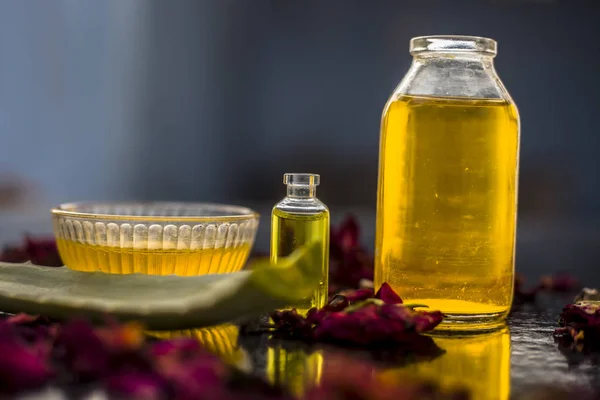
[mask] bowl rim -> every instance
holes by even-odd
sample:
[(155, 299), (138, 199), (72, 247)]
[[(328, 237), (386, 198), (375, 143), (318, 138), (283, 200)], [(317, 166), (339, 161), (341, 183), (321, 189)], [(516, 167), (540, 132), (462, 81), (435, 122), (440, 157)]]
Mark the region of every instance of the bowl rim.
[[(112, 219), (122, 221), (141, 221), (152, 222), (156, 221), (167, 222), (224, 222), (253, 219), (258, 219), (260, 214), (247, 207), (217, 203), (190, 202), (156, 201), (130, 202), (106, 202), (83, 201), (79, 202), (74, 202), (62, 203), (50, 210), (53, 216), (100, 220), (107, 219)], [(126, 215), (95, 213), (89, 213), (71, 210), (83, 206), (93, 206), (176, 206), (197, 207), (202, 206), (219, 207), (223, 207), (230, 210), (236, 210), (240, 213), (236, 215), (194, 216), (161, 216), (139, 215)]]

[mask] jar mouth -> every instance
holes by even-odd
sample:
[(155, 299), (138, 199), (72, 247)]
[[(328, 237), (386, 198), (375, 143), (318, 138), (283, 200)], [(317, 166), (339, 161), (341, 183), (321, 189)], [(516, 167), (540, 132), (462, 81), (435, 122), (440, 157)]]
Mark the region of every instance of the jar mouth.
[(429, 52), (446, 53), (477, 53), (494, 56), (497, 54), (497, 43), (492, 39), (483, 37), (454, 35), (435, 35), (433, 36), (424, 36), (412, 38), (410, 42), (410, 53), (413, 55)]

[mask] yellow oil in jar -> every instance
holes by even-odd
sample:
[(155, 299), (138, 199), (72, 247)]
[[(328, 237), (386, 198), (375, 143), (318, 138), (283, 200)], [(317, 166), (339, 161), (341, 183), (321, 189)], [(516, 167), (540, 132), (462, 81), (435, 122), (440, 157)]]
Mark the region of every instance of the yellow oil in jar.
[(57, 243), (62, 261), (71, 269), (83, 271), (96, 271), (100, 270), (107, 273), (122, 274), (140, 273), (158, 275), (174, 275), (191, 276), (209, 274), (234, 272), (240, 270), (245, 263), (250, 250), (248, 245), (243, 245), (233, 248), (197, 249), (169, 249), (140, 249), (103, 246), (62, 239), (58, 239)]
[(322, 259), (320, 263), (322, 270), (320, 282), (311, 297), (290, 305), (285, 308), (295, 308), (299, 313), (304, 315), (312, 307), (323, 307), (326, 303), (328, 298), (329, 242), (329, 212), (325, 210), (314, 214), (292, 214), (275, 208), (272, 213), (271, 238), (271, 264), (276, 263), (280, 257), (289, 256), (293, 251), (302, 246), (311, 243), (317, 243), (321, 248)]
[(391, 382), (406, 380), (422, 379), (434, 382), (444, 391), (466, 389), (470, 394), (470, 398), (481, 400), (508, 400), (510, 396), (510, 335), (507, 328), (503, 328), (491, 333), (472, 335), (460, 335), (434, 336), (434, 342), (446, 353), (431, 361), (414, 363), (399, 369), (388, 369), (382, 373), (382, 378)]
[(439, 309), (451, 319), (469, 320), (502, 319), (510, 309), (513, 293), (514, 255), (516, 221), (519, 124), (516, 107), (503, 100), (476, 100), (453, 98), (435, 98), (403, 96), (389, 103), (383, 116), (381, 137), (375, 273), (375, 287), (387, 281), (407, 302), (427, 304), (431, 309)]

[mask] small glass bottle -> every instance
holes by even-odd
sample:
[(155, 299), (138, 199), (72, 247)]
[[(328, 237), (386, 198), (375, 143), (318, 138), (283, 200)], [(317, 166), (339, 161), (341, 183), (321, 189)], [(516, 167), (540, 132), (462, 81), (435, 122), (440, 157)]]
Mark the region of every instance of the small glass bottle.
[(425, 304), (444, 313), (446, 317), (441, 328), (477, 329), (500, 323), (508, 315), (513, 295), (520, 123), (517, 108), (495, 71), (493, 60), (496, 54), (496, 42), (491, 39), (467, 36), (430, 36), (413, 38), (410, 43), (413, 64), (386, 104), (382, 118), (381, 133), (375, 262), (375, 289), (387, 281), (405, 301)]
[(273, 207), (271, 225), (271, 262), (276, 263), (280, 257), (286, 257), (299, 247), (309, 243), (320, 243), (322, 258), (320, 262), (322, 274), (319, 284), (311, 298), (307, 298), (295, 304), (291, 304), (288, 308), (294, 308), (301, 314), (305, 314), (312, 307), (322, 307), (326, 304), (328, 296), (329, 248), (330, 223), (329, 210), (316, 196), (316, 189), (320, 181), (320, 176), (316, 174), (300, 173), (285, 173), (283, 182), (287, 185), (287, 196)]

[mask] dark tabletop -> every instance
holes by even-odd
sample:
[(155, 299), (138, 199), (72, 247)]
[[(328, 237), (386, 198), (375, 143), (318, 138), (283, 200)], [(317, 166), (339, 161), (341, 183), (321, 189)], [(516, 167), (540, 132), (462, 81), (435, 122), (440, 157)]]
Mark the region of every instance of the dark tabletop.
[[(226, 362), (231, 363), (250, 373), (264, 378), (270, 382), (284, 384), (294, 393), (301, 395), (309, 386), (318, 384), (326, 373), (343, 369), (350, 363), (364, 362), (373, 367), (387, 380), (399, 382), (421, 378), (433, 381), (445, 388), (468, 388), (472, 399), (536, 399), (573, 398), (559, 393), (573, 385), (600, 393), (600, 357), (598, 353), (587, 354), (556, 344), (553, 335), (560, 311), (564, 305), (571, 302), (573, 295), (542, 294), (535, 303), (514, 306), (505, 328), (483, 334), (436, 335), (416, 352), (411, 349), (385, 348), (375, 351), (306, 344), (299, 341), (274, 339), (267, 334), (243, 334), (233, 325), (187, 331), (203, 343), (205, 347), (221, 356)], [(29, 395), (27, 399), (51, 399), (82, 398), (82, 391), (67, 387), (66, 393), (62, 390), (45, 391), (38, 396)], [(572, 400), (584, 400), (581, 396)]]
[(241, 335), (238, 341), (248, 356), (247, 367), (255, 374), (265, 377), (270, 381), (287, 384), (296, 392), (301, 392), (304, 387), (318, 382), (320, 374), (328, 368), (328, 361), (332, 360), (330, 367), (338, 365), (333, 362), (341, 356), (359, 360), (368, 360), (383, 369), (383, 374), (390, 379), (398, 380), (420, 377), (432, 380), (447, 388), (464, 386), (470, 389), (473, 399), (542, 398), (546, 397), (532, 397), (534, 392), (539, 396), (540, 387), (552, 386), (564, 389), (572, 385), (579, 385), (594, 391), (600, 389), (600, 369), (597, 364), (600, 359), (596, 354), (583, 354), (554, 342), (553, 332), (557, 324), (557, 318), (563, 306), (572, 301), (573, 295), (553, 295), (541, 295), (535, 304), (527, 304), (514, 307), (505, 328), (489, 333), (433, 336), (434, 345), (416, 354), (405, 350), (385, 349), (371, 352), (327, 346), (309, 346), (298, 341), (274, 340), (266, 335)]

